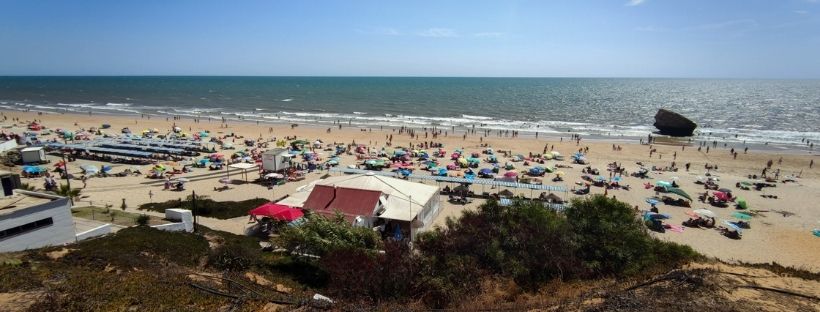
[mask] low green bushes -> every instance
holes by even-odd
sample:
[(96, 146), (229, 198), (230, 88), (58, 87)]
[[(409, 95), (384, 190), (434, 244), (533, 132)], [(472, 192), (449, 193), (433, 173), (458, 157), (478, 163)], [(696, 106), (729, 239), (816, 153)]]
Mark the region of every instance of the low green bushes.
[[(215, 201), (205, 196), (198, 196), (195, 213), (199, 216), (221, 219), (229, 219), (248, 215), (248, 211), (270, 201), (263, 198), (257, 198), (240, 201)], [(143, 204), (139, 206), (138, 210), (146, 210), (164, 213), (166, 209), (179, 208), (192, 210), (192, 199), (189, 195), (186, 199), (172, 200), (164, 202)]]

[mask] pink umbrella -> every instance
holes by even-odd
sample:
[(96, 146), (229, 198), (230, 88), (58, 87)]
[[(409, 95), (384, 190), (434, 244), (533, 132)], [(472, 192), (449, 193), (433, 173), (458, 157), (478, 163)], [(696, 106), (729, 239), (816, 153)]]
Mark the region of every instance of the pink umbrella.
[(504, 177), (510, 178), (514, 178), (517, 177), (517, 172), (511, 171), (507, 171), (509, 172), (504, 173)]
[(266, 203), (262, 205), (249, 211), (249, 214), (254, 215), (261, 215), (265, 216), (274, 217), (278, 213), (280, 213), (291, 208), (288, 206), (278, 204), (270, 203)]
[(274, 215), (275, 218), (288, 222), (293, 221), (300, 218), (304, 215), (302, 211), (298, 209), (292, 208), (287, 208), (286, 210), (279, 212)]
[(728, 201), (729, 199), (726, 193), (718, 191), (716, 191), (713, 193), (715, 198), (721, 201)]

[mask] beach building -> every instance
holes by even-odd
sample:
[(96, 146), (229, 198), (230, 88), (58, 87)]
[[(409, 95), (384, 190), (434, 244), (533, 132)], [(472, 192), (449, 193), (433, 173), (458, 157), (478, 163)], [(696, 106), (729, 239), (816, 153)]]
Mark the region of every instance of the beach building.
[(292, 156), (287, 149), (283, 148), (275, 148), (262, 153), (262, 169), (266, 171), (270, 171), (277, 172), (285, 170), (290, 168), (290, 163)]
[(28, 147), (20, 150), (22, 162), (25, 164), (36, 164), (41, 163), (46, 161), (45, 151), (44, 151), (43, 147)]
[[(327, 216), (331, 216), (338, 212), (354, 225), (371, 227), (389, 223), (397, 225), (413, 239), (417, 233), (429, 230), (432, 226), (433, 221), (440, 211), (441, 205), (439, 195), (439, 187), (369, 173), (361, 174), (337, 176), (317, 181), (313, 184), (307, 186), (295, 194), (293, 199), (286, 199), (278, 203), (298, 207)], [(299, 202), (300, 198), (304, 198), (303, 202)]]
[(75, 228), (71, 213), (69, 199), (65, 197), (21, 190), (13, 190), (12, 194), (0, 197), (0, 252), (10, 252), (76, 242)]

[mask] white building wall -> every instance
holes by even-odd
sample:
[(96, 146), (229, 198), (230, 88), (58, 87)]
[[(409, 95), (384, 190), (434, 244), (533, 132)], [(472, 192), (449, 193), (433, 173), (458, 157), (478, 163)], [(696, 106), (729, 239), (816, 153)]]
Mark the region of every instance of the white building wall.
[(10, 140), (6, 141), (0, 141), (0, 153), (4, 153), (11, 150), (15, 149), (18, 146), (15, 140)]
[(76, 241), (74, 225), (70, 210), (70, 204), (68, 198), (60, 198), (44, 204), (25, 209), (19, 210), (7, 215), (0, 216), (0, 230), (16, 227), (50, 217), (53, 219), (54, 224), (0, 240), (0, 252), (5, 252), (18, 251), (43, 247), (61, 245), (68, 243), (72, 243)]
[(79, 241), (95, 237), (102, 236), (108, 234), (112, 232), (111, 224), (106, 224), (101, 226), (100, 226), (90, 230), (76, 234), (76, 240)]

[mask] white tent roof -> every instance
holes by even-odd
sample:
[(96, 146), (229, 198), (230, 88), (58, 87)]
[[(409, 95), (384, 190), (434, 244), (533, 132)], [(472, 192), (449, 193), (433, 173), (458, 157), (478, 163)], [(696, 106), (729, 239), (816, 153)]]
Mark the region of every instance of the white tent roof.
[(286, 198), (276, 203), (292, 207), (296, 207), (300, 208), (303, 207), (304, 203), (308, 197), (311, 191), (300, 191), (291, 194)]
[(230, 168), (241, 169), (245, 170), (257, 167), (257, 164), (253, 163), (237, 163), (229, 165)]

